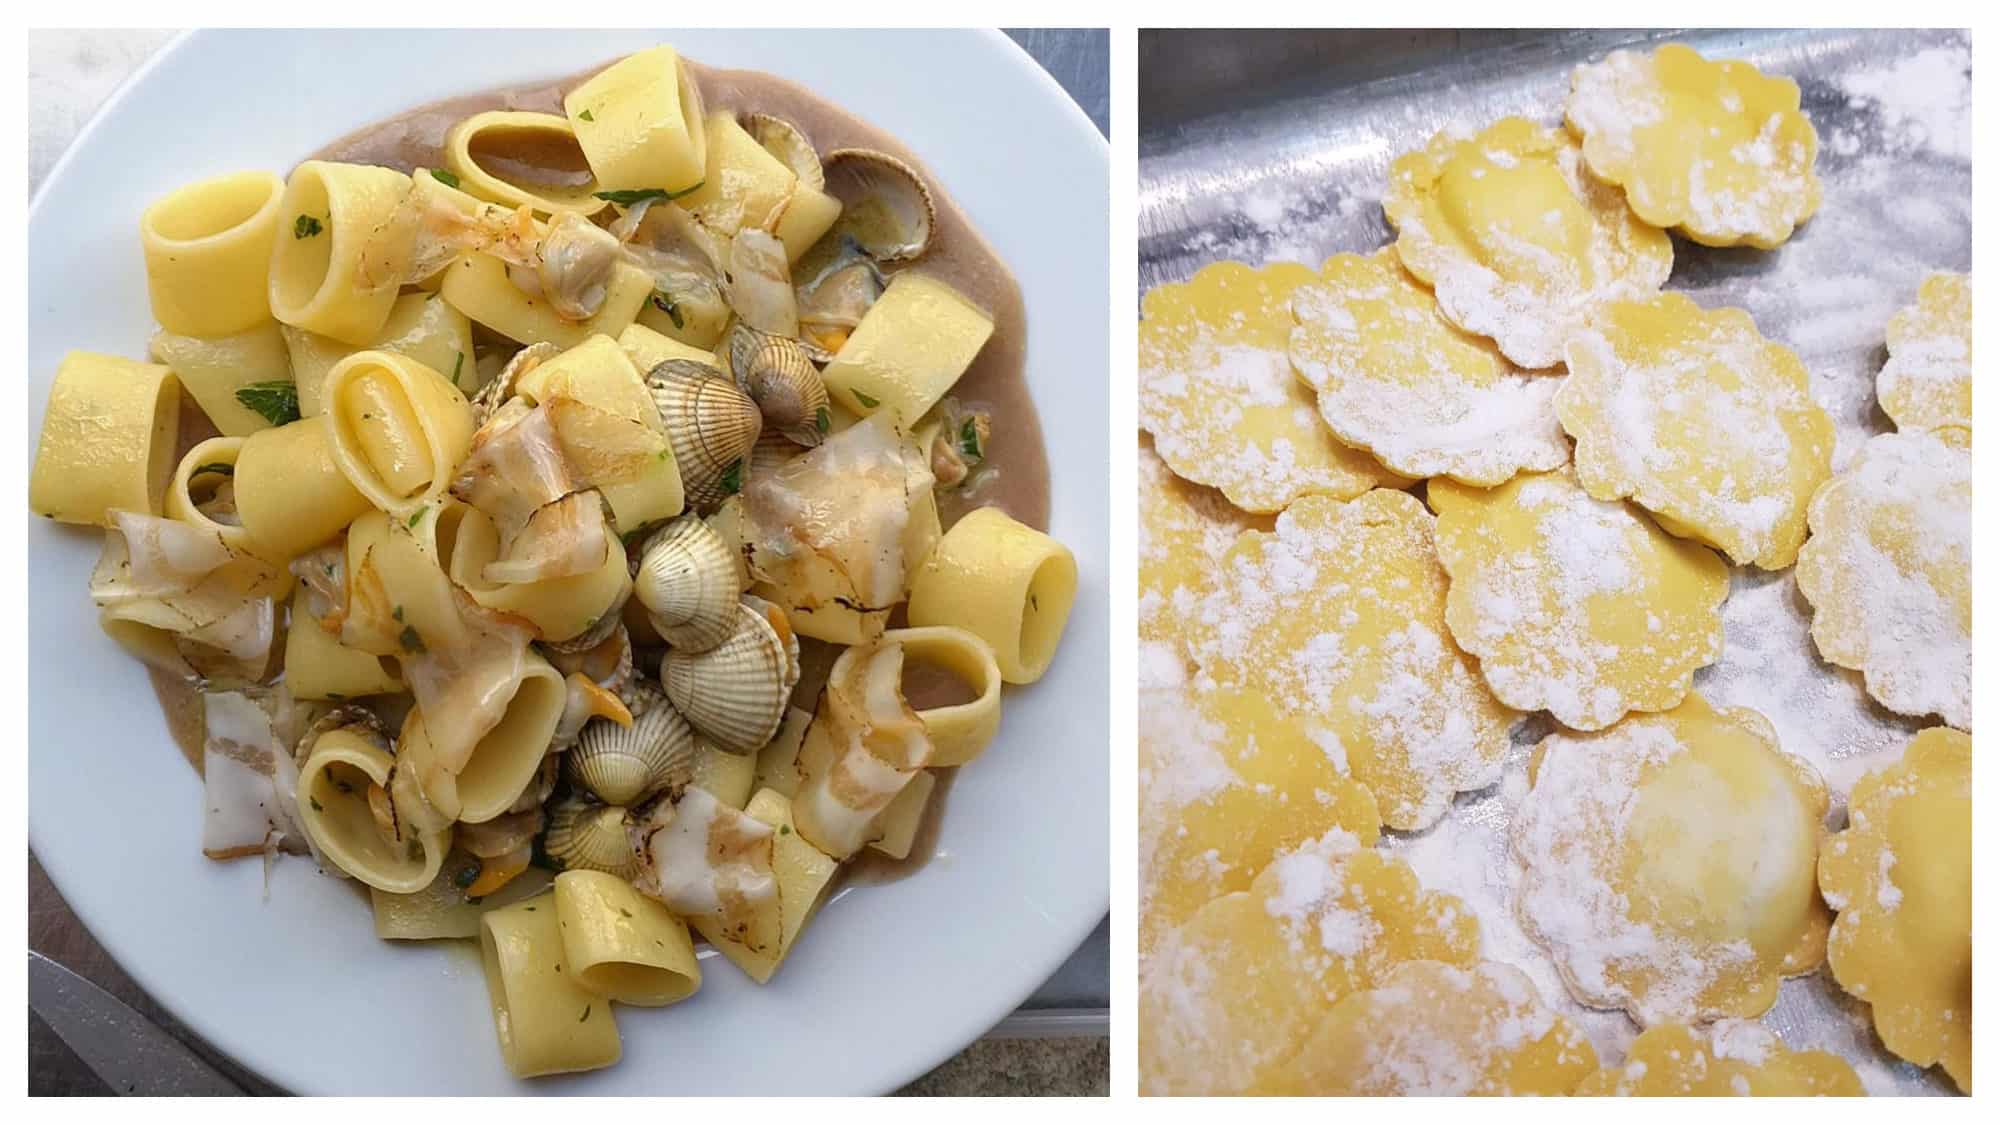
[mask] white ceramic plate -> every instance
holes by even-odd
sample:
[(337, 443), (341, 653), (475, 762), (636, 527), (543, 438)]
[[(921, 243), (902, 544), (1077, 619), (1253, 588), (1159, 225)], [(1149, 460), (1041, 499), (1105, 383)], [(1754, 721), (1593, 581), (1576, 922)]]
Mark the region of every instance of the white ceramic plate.
[(1107, 244), (1108, 147), (1077, 108), (1034, 62), (996, 32), (440, 32), (201, 33), (176, 41), (113, 98), (51, 174), (31, 210), (28, 450), (33, 450), (54, 368), (72, 347), (142, 357), (151, 329), (136, 228), (143, 206), (179, 183), (240, 168), (287, 169), (321, 144), (408, 107), (445, 96), (571, 73), (664, 40), (705, 63), (759, 69), (794, 80), (906, 141), (1016, 271), (1029, 309), (1028, 369), (1056, 475), (1052, 532), (1076, 551), (1082, 586), (1059, 657), (1042, 684), (1009, 695), (1000, 740), (953, 785), (937, 859), (904, 882), (856, 889), (828, 904), (772, 985), (760, 988), (716, 957), (696, 998), (665, 1010), (619, 1009), (624, 1061), (597, 1074), (523, 1083), (510, 1078), (500, 1061), (476, 950), (470, 943), (392, 944), (376, 940), (364, 899), (297, 858), (277, 864), (266, 897), (259, 862), (212, 863), (200, 855), (201, 785), (170, 741), (142, 669), (98, 630), (85, 588), (101, 536), (18, 514), (30, 523), (30, 841), (83, 922), (142, 986), (207, 1040), (271, 1081), (300, 1093), (860, 1093), (888, 1091), (946, 1058), (1017, 1006), (1088, 933), (1107, 908)]

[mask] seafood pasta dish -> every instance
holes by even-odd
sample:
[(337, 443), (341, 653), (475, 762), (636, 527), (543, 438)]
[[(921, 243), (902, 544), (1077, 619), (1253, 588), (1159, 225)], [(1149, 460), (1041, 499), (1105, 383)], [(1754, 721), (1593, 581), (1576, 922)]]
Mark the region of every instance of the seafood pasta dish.
[(1034, 684), (1054, 660), (1078, 581), (1074, 556), (1046, 534), (1051, 480), (1024, 372), (1026, 317), (1016, 281), (912, 151), (799, 87), (761, 73), (708, 69), (662, 44), (578, 76), (428, 104), (334, 142), (287, 173), (202, 168), (135, 218), (156, 333), (144, 359), (71, 350), (55, 375), (29, 485), (33, 513), (103, 535), (87, 587), (104, 631), (148, 668), (171, 732), (203, 780), (203, 852), (214, 862), (306, 863), (365, 892), (380, 939), (478, 941), (501, 1055), (518, 1077), (591, 1069), (619, 1060), (619, 1020), (693, 996), (706, 969), (771, 981), (834, 887), (909, 875), (928, 857), (953, 777), (997, 740), (1008, 685)]

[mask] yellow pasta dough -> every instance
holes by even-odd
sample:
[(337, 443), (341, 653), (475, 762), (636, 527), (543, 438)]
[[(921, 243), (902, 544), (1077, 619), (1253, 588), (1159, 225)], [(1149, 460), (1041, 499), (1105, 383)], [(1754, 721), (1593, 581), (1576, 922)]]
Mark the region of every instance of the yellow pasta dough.
[(385, 833), (376, 808), (388, 806), (387, 791), (394, 762), (384, 740), (354, 728), (326, 731), (312, 742), (310, 752), (299, 768), (297, 787), (300, 823), (322, 858), (366, 885), (389, 893), (408, 894), (420, 891), (435, 879), (451, 846), (452, 828), (423, 832), (389, 817), (390, 833)]
[(381, 330), (362, 348), (285, 325), (283, 337), (297, 391), (301, 416), (310, 417), (323, 412), (322, 387), (326, 374), (342, 360), (360, 350), (379, 350), (403, 355), (442, 373), (468, 398), (482, 386), (474, 356), (470, 319), (435, 293), (413, 292), (397, 297)]
[(1916, 734), (1896, 764), (1860, 779), (1849, 796), (1849, 828), (1830, 839), (1819, 861), (1819, 888), (1837, 913), (1828, 944), (1828, 961), (1834, 977), (1847, 992), (1871, 1005), (1875, 1030), (1888, 1050), (1921, 1066), (1941, 1065), (1960, 1089), (1970, 1093), (1972, 1052), (1972, 879), (1971, 738), (1943, 727)]
[(290, 382), (293, 375), (280, 324), (268, 318), (244, 331), (229, 336), (210, 338), (157, 333), (149, 344), (152, 357), (172, 368), (178, 381), (222, 434), (241, 437), (274, 424), (271, 419), (237, 399), (237, 391), (254, 384)]
[(1077, 568), (1073, 553), (1049, 535), (1024, 525), (996, 507), (982, 507), (964, 515), (944, 536), (912, 579), (907, 608), (908, 621), (914, 626), (951, 625), (976, 635), (991, 648), (1001, 675), (1008, 683), (1032, 683), (1040, 678), (1055, 656), (1077, 589)]
[(239, 517), (250, 537), (275, 557), (290, 559), (331, 540), (371, 507), (367, 498), (354, 488), (335, 460), (326, 418), (315, 416), (254, 433), (245, 439), (237, 457), (234, 483)]
[(1780, 978), (1810, 972), (1823, 961), (1829, 917), (1815, 890), (1814, 873), (1830, 797), (1812, 766), (1780, 749), (1770, 721), (1748, 708), (1713, 709), (1697, 694), (1679, 706), (1661, 715), (1635, 715), (1597, 734), (1556, 733), (1542, 740), (1529, 764), (1530, 791), (1515, 813), (1511, 843), (1523, 870), (1515, 905), (1525, 931), (1548, 950), (1570, 991), (1587, 1006), (1626, 1009), (1643, 1026), (1727, 1017), (1756, 1018), (1773, 1005)]
[(417, 361), (386, 351), (361, 351), (347, 357), (327, 373), (323, 385), (325, 416), (335, 462), (358, 491), (377, 507), (390, 513), (406, 513), (437, 500), (449, 485), (453, 472), (469, 451), (473, 427), (470, 406), (446, 376)]
[(1383, 208), (1397, 233), (1396, 249), (1407, 269), (1432, 287), (1445, 316), (1465, 331), (1493, 338), (1507, 358), (1525, 368), (1546, 368), (1561, 361), (1562, 342), (1606, 302), (1649, 297), (1667, 278), (1673, 262), (1668, 235), (1634, 217), (1617, 190), (1587, 175), (1576, 143), (1562, 131), (1510, 116), (1476, 134), (1439, 132), (1424, 149), (1402, 156), (1391, 165)]
[(308, 588), (302, 585), (295, 588), (285, 642), (284, 663), (287, 689), (295, 700), (341, 700), (408, 690), (402, 678), (383, 657), (341, 644), (338, 634), (325, 628), (307, 609)]
[(1136, 465), (1139, 493), (1139, 510), (1136, 528), (1138, 565), (1138, 636), (1143, 641), (1162, 641), (1172, 645), (1176, 654), (1185, 660), (1187, 624), (1213, 580), (1213, 568), (1242, 532), (1253, 529), (1268, 532), (1275, 525), (1271, 517), (1250, 515), (1228, 503), (1217, 490), (1182, 480), (1153, 452), (1151, 442), (1141, 433)]
[(1414, 960), (1399, 966), (1371, 989), (1350, 994), (1333, 1008), (1300, 1050), (1275, 1075), (1270, 1092), (1298, 1096), (1548, 1096), (1565, 1094), (1597, 1067), (1597, 1057), (1591, 1043), (1571, 1021), (1546, 1007), (1528, 976), (1512, 965), (1487, 961), (1466, 968), (1434, 960)]
[(1487, 340), (1464, 333), (1443, 316), (1432, 294), (1408, 274), (1392, 249), (1371, 255), (1339, 254), (1322, 265), (1319, 279), (1296, 289), (1291, 303), (1297, 324), (1290, 335), (1291, 364), (1318, 395), (1320, 415), (1339, 440), (1370, 453), (1390, 471), (1412, 478), (1446, 475), (1469, 484), (1491, 486), (1522, 470), (1547, 471), (1564, 465), (1570, 453), (1550, 403), (1562, 380), (1519, 371)]
[(1431, 481), (1428, 496), (1437, 512), (1437, 552), (1452, 580), (1445, 617), (1457, 642), (1478, 658), (1481, 674), (1499, 700), (1519, 710), (1549, 710), (1563, 724), (1581, 730), (1599, 730), (1631, 711), (1661, 711), (1677, 705), (1688, 691), (1693, 672), (1722, 655), (1721, 606), (1728, 593), (1729, 573), (1723, 560), (1707, 547), (1668, 536), (1637, 510), (1621, 502), (1595, 500), (1566, 472), (1520, 476), (1491, 491), (1473, 490), (1444, 479)]
[(696, 993), (702, 976), (685, 922), (673, 916), (662, 904), (639, 893), (626, 878), (594, 870), (567, 870), (555, 876), (553, 903), (559, 922), (565, 969), (591, 990), (620, 1003), (652, 1007), (669, 1005)]
[(1446, 574), (1439, 565), (1432, 516), (1408, 493), (1377, 489), (1347, 503), (1315, 495), (1296, 502), (1278, 518), (1275, 533), (1247, 532), (1221, 561), (1213, 588), (1188, 628), (1192, 652), (1203, 674), (1233, 692), (1215, 714), (1238, 738), (1269, 711), (1298, 727), (1373, 791), (1386, 825), (1415, 830), (1436, 822), (1456, 792), (1483, 787), (1497, 779), (1514, 715), (1485, 689), (1470, 657), (1455, 644), (1445, 626)]
[(662, 45), (629, 55), (602, 70), (564, 97), (565, 113), (599, 183), (606, 189), (683, 192), (703, 181), (706, 156), (702, 101), (698, 86), (673, 47)]
[[(1283, 718), (1258, 713), (1254, 703), (1205, 686), (1170, 679), (1142, 690), (1139, 714), (1139, 943), (1143, 953), (1209, 902), (1225, 894), (1246, 890), (1254, 877), (1280, 855), (1337, 828), (1352, 834), (1363, 846), (1373, 846), (1379, 834), (1380, 815), (1372, 792), (1340, 768), (1319, 743)], [(1233, 727), (1216, 717), (1223, 712), (1238, 719)]]
[(1404, 962), (1428, 958), (1469, 967), (1478, 957), (1479, 935), (1476, 919), (1455, 896), (1425, 890), (1406, 864), (1359, 845), (1352, 835), (1335, 829), (1270, 863), (1247, 889), (1212, 900), (1156, 948), (1140, 978), (1138, 1027), (1141, 1093), (1210, 1096), (1272, 1091), (1279, 1068), (1295, 1055), (1324, 1016), (1345, 996), (1377, 986)]
[(1895, 713), (1916, 716), (1937, 714), (1950, 725), (1969, 731), (1972, 722), (1971, 439), (1967, 431), (1945, 427), (1935, 431), (1886, 434), (1871, 437), (1845, 469), (1818, 489), (1808, 510), (1812, 536), (1800, 551), (1795, 574), (1801, 593), (1813, 607), (1812, 636), (1822, 658), (1861, 672), (1869, 694)]
[(1571, 337), (1565, 349), (1569, 375), (1554, 400), (1562, 425), (1576, 440), (1576, 473), (1584, 488), (1599, 500), (1630, 498), (1653, 514), (1665, 530), (1716, 546), (1734, 562), (1776, 570), (1791, 566), (1806, 535), (1806, 507), (1816, 489), (1831, 474), (1834, 424), (1810, 393), (1808, 372), (1791, 349), (1762, 337), (1747, 313), (1731, 308), (1705, 310), (1680, 293), (1666, 293), (1645, 301), (1607, 305), (1588, 328)]
[(271, 313), (281, 322), (355, 345), (363, 345), (382, 328), (399, 293), (413, 245), (402, 205), (410, 190), (410, 177), (388, 168), (310, 160), (294, 169), (282, 200), (270, 263), (268, 288)]
[(182, 187), (146, 209), (139, 223), (153, 316), (169, 334), (210, 338), (232, 336), (271, 318), (266, 282), (272, 244), (279, 225), (285, 184), (268, 171), (222, 175)]
[(1899, 310), (1886, 327), (1889, 358), (1877, 377), (1876, 392), (1882, 408), (1900, 430), (1924, 430), (1944, 426), (1972, 428), (1971, 285), (1970, 275), (1940, 272), (1929, 275), (1921, 285), (1916, 303)]
[(110, 526), (112, 510), (157, 514), (174, 467), (180, 405), (178, 382), (169, 368), (92, 352), (72, 351), (65, 355), (50, 390), (30, 482), (30, 509), (38, 515), (61, 522)]
[(1320, 423), (1312, 390), (1294, 376), (1286, 351), (1293, 323), (1289, 304), (1294, 291), (1316, 277), (1307, 266), (1284, 262), (1257, 270), (1233, 261), (1204, 266), (1188, 282), (1158, 286), (1144, 296), (1139, 327), (1138, 416), (1140, 427), (1152, 435), (1157, 453), (1181, 478), (1218, 488), (1236, 506), (1252, 512), (1277, 512), (1298, 497), (1316, 493), (1346, 500), (1394, 478), (1370, 457), (1339, 442)]
[(632, 324), (654, 290), (653, 277), (634, 265), (620, 260), (613, 267), (600, 308), (587, 319), (576, 321), (563, 318), (546, 299), (523, 292), (510, 278), (507, 265), (492, 255), (469, 252), (444, 271), (440, 295), (471, 320), (521, 344), (549, 342), (569, 349), (597, 334), (616, 336)]
[(1840, 1056), (1821, 1050), (1791, 1051), (1770, 1031), (1755, 1023), (1726, 1019), (1699, 1031), (1684, 1024), (1664, 1024), (1649, 1029), (1633, 1040), (1622, 1063), (1599, 1070), (1577, 1087), (1573, 1094), (1585, 1097), (1864, 1096), (1866, 1092), (1852, 1066)]
[(1612, 51), (1602, 62), (1577, 67), (1565, 108), (1568, 125), (1582, 139), (1585, 160), (1593, 174), (1622, 188), (1634, 213), (1653, 226), (1676, 229), (1691, 240), (1710, 246), (1750, 245), (1772, 250), (1818, 209), (1822, 188), (1813, 170), (1819, 139), (1810, 121), (1800, 111), (1800, 89), (1792, 79), (1764, 74), (1749, 62), (1707, 60), (1685, 44), (1666, 44), (1650, 55), (1627, 50)]
[(611, 1004), (564, 970), (563, 945), (553, 895), (544, 895), (484, 914), (481, 920), (481, 956), (501, 1051), (510, 1073), (520, 1078), (600, 1068), (619, 1061), (621, 1045)]

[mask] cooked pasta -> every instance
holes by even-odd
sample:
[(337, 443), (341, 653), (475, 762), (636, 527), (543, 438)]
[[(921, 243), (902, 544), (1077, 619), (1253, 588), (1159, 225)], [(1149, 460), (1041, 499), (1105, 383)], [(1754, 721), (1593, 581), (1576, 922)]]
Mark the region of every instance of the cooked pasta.
[(270, 249), (279, 227), (285, 184), (269, 172), (245, 172), (216, 177), (182, 187), (148, 208), (139, 221), (153, 315), (168, 334), (205, 338), (227, 337), (244, 332), (270, 319), (273, 312), (265, 283)]
[[(812, 132), (765, 109), (801, 104), (769, 79), (738, 72), (724, 88), (745, 104), (704, 104), (705, 71), (662, 45), (555, 90), (453, 106), (441, 146), (399, 127), (345, 141), (340, 159), (204, 180), (161, 199), (141, 219), (157, 364), (72, 351), (55, 374), (29, 487), (32, 510), (103, 539), (88, 585), (103, 630), (204, 718), (203, 852), (214, 860), (307, 853), (324, 873), (363, 884), (382, 941), (478, 941), (502, 1058), (520, 1078), (608, 1066), (622, 1051), (613, 1006), (668, 1007), (694, 995), (708, 969), (769, 982), (856, 857), (913, 875), (932, 851), (942, 770), (971, 764), (997, 742), (1005, 684), (1032, 681), (1048, 664), (1076, 585), (1070, 554), (1042, 533), (1048, 482), (1031, 409), (973, 410), (947, 395), (995, 331), (1022, 332), (1020, 298), (997, 259), (901, 148), (827, 106)], [(1018, 337), (983, 378), (1020, 377)], [(699, 1019), (704, 1003), (656, 1018)]]

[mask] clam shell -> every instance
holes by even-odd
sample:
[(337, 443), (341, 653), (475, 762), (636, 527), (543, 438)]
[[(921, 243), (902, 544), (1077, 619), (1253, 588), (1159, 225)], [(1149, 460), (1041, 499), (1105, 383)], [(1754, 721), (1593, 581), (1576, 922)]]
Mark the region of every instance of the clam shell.
[(876, 263), (850, 238), (845, 238), (826, 265), (809, 281), (799, 286), (797, 298), (801, 345), (815, 362), (828, 363), (885, 289), (887, 282)]
[(691, 360), (666, 360), (651, 370), (646, 379), (677, 461), (689, 506), (698, 509), (711, 508), (740, 488), (742, 472), (763, 424), (757, 405), (716, 368)]
[(629, 815), (624, 807), (601, 804), (582, 795), (574, 795), (554, 805), (549, 814), (549, 823), (544, 845), (548, 854), (566, 869), (603, 871), (629, 879), (639, 874), (639, 861), (626, 832)]
[(800, 180), (816, 190), (823, 190), (825, 186), (824, 170), (816, 150), (800, 129), (788, 120), (768, 114), (753, 111), (742, 114), (738, 121), (758, 144), (789, 167)]
[(781, 723), (800, 673), (798, 641), (784, 620), (782, 611), (758, 599), (745, 598), (738, 608), (732, 633), (721, 644), (707, 652), (691, 653), (670, 649), (661, 666), (661, 682), (669, 699), (700, 733), (724, 751), (736, 754), (751, 754), (769, 742)]
[(817, 447), (824, 435), (819, 426), (831, 404), (821, 373), (799, 340), (767, 333), (740, 322), (732, 328), (728, 341), (730, 369), (735, 383), (758, 405), (764, 425), (779, 432), (799, 446)]
[(587, 724), (565, 759), (571, 780), (610, 804), (629, 807), (662, 790), (679, 791), (691, 781), (694, 752), (693, 733), (687, 721), (670, 706), (652, 707), (626, 727), (602, 718)]
[(774, 473), (802, 453), (800, 444), (781, 434), (774, 432), (762, 433), (753, 449), (745, 476), (745, 482)]
[(725, 641), (735, 626), (737, 603), (743, 591), (738, 563), (731, 545), (697, 516), (688, 513), (673, 520), (647, 540), (633, 584), (636, 596), (647, 607), (653, 627), (669, 644), (688, 652), (706, 651)]
[[(589, 652), (610, 640), (621, 624), (621, 613), (625, 598), (621, 597), (604, 611), (593, 625), (577, 636), (558, 641), (544, 640), (542, 645), (554, 652), (566, 654), (577, 654)], [(629, 587), (625, 596), (630, 597)]]
[(840, 200), (844, 211), (834, 230), (853, 239), (871, 257), (880, 262), (908, 261), (922, 256), (930, 246), (935, 224), (935, 206), (924, 179), (908, 164), (888, 154), (866, 149), (835, 149), (824, 157), (825, 191)]

